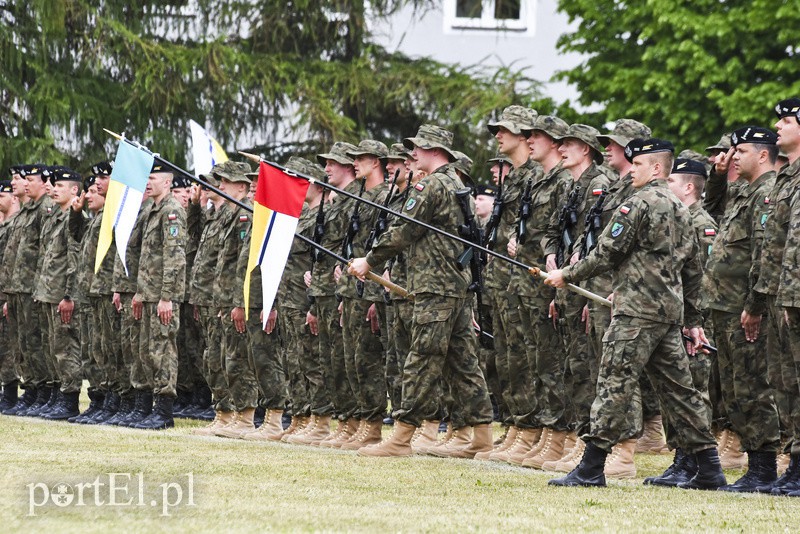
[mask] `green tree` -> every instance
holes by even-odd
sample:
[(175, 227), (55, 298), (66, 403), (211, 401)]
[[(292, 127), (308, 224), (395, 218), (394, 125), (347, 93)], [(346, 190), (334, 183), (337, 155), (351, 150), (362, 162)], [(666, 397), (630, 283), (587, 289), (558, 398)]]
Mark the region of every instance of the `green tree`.
[(559, 0), (559, 9), (579, 24), (575, 31), (562, 36), (558, 45), (561, 51), (586, 53), (587, 59), (575, 68), (560, 73), (559, 77), (577, 85), (582, 106), (602, 106), (599, 116), (605, 121), (627, 116), (644, 121), (653, 129), (655, 135), (673, 140), (682, 148), (701, 149), (716, 141), (722, 133), (745, 124), (772, 125), (775, 120), (772, 109), (779, 99), (800, 94), (800, 61), (796, 29), (800, 23), (800, 6), (797, 1), (777, 2), (766, 0)]
[(0, 0), (0, 162), (4, 167), (15, 162), (37, 160), (64, 163), (83, 169), (96, 160), (113, 154), (114, 144), (102, 128), (125, 133), (178, 164), (186, 164), (189, 119), (207, 123), (230, 154), (236, 149), (254, 151), (279, 160), (289, 153), (311, 155), (338, 138), (355, 141), (366, 135), (389, 142), (414, 134), (419, 123), (431, 121), (452, 127), (460, 148), (481, 160), (492, 147), (484, 123), (497, 109), (535, 97), (535, 83), (512, 69), (489, 70), (479, 65), (463, 68), (425, 59), (412, 59), (379, 47), (368, 32), (367, 17), (388, 17), (404, 6), (412, 3), (420, 14), (430, 7), (431, 0), (103, 0), (32, 0), (26, 3)]

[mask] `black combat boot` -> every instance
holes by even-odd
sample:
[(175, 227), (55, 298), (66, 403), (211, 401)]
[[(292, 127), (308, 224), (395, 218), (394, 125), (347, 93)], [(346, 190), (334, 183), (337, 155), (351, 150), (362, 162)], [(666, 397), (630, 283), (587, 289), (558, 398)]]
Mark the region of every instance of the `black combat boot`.
[(183, 417), (200, 420), (206, 420), (210, 421), (214, 419), (216, 414), (211, 404), (212, 398), (212, 394), (210, 389), (207, 384), (195, 389), (195, 394), (193, 398), (192, 406), (183, 411)]
[(134, 393), (128, 393), (121, 396), (120, 401), (119, 408), (115, 414), (101, 423), (103, 425), (108, 425), (110, 426), (117, 425), (133, 412), (134, 408), (135, 397)]
[(151, 414), (153, 406), (153, 396), (151, 391), (147, 390), (137, 390), (135, 394), (134, 409), (126, 418), (119, 422), (119, 426), (131, 427), (145, 419)]
[(693, 478), (687, 482), (678, 484), (678, 487), (684, 489), (692, 489), (715, 490), (726, 484), (726, 480), (722, 470), (718, 453), (716, 447), (711, 447), (695, 454), (697, 465), (697, 472)]
[(87, 420), (94, 416), (97, 412), (101, 410), (105, 399), (105, 394), (101, 391), (96, 389), (90, 388), (87, 393), (90, 400), (88, 408), (82, 413), (74, 417), (68, 419), (68, 422), (73, 423), (84, 424)]
[(102, 409), (97, 412), (90, 418), (86, 419), (85, 424), (94, 425), (100, 424), (114, 416), (119, 409), (120, 397), (119, 395), (113, 392), (107, 392), (104, 401)]
[(590, 442), (586, 446), (583, 456), (579, 465), (566, 476), (558, 479), (553, 479), (548, 482), (549, 485), (562, 486), (591, 486), (606, 487), (606, 482), (604, 472), (605, 461), (608, 453)]
[(16, 404), (18, 400), (18, 383), (15, 381), (2, 387), (3, 389), (2, 399), (0, 399), (0, 413), (13, 408)]
[(649, 477), (644, 480), (644, 485), (650, 485), (674, 487), (681, 483), (687, 482), (691, 480), (697, 472), (697, 463), (694, 455), (687, 455), (679, 448), (677, 448), (673, 462), (661, 476)]
[(60, 383), (56, 383), (51, 386), (51, 394), (50, 398), (46, 404), (39, 411), (37, 415), (38, 417), (45, 418), (46, 414), (48, 413), (61, 403), (62, 395), (60, 389)]
[(783, 475), (771, 484), (757, 487), (756, 491), (760, 493), (770, 493), (773, 495), (784, 495), (794, 491), (800, 490), (800, 455), (791, 454), (789, 465)]
[(173, 415), (176, 417), (186, 417), (183, 410), (191, 409), (194, 407), (193, 403), (195, 396), (193, 391), (178, 391), (173, 408)]
[(774, 483), (777, 479), (776, 453), (772, 452), (758, 451), (747, 451), (748, 457), (748, 471), (738, 480), (734, 483), (718, 488), (722, 491), (735, 492), (757, 492), (758, 486), (766, 486)]
[(256, 406), (254, 413), (254, 427), (256, 428), (260, 427), (263, 423), (265, 418), (266, 412), (266, 408), (262, 406)]
[(21, 416), (36, 416), (47, 403), (49, 401), (52, 394), (52, 387), (45, 385), (37, 388), (37, 395), (35, 401), (25, 410), (17, 412), (16, 415)]
[(163, 395), (157, 395), (155, 398), (155, 404), (152, 413), (146, 418), (140, 422), (132, 426), (131, 428), (153, 430), (162, 430), (168, 428), (174, 427), (174, 422), (172, 409), (174, 401), (174, 397)]
[(16, 404), (12, 407), (2, 412), (5, 415), (19, 415), (23, 411), (27, 410), (35, 401), (38, 396), (38, 392), (36, 388), (32, 386), (26, 386), (23, 395), (19, 396)]
[(60, 402), (52, 410), (41, 416), (44, 418), (50, 420), (66, 420), (79, 415), (79, 400), (80, 392), (64, 393), (60, 393)]

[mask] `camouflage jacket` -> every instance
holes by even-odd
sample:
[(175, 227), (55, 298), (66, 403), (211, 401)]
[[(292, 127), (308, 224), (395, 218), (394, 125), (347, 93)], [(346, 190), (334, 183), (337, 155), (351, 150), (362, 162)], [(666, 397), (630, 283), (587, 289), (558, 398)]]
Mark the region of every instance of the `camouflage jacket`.
[[(493, 250), (502, 254), (507, 254), (507, 248), (510, 238), (514, 236), (516, 231), (516, 223), (521, 199), (529, 177), (533, 176), (534, 180), (538, 181), (542, 174), (541, 164), (528, 159), (523, 165), (508, 172), (503, 181), (502, 194), (499, 200), (502, 204), (501, 215), (497, 230), (497, 238)], [(485, 275), (485, 284), (487, 288), (506, 291), (510, 282), (512, 270), (518, 269), (506, 261), (492, 257), (488, 258)]]
[(748, 184), (745, 180), (728, 181), (727, 174), (719, 174), (715, 172), (715, 167), (713, 167), (706, 182), (703, 204), (703, 208), (720, 224), (725, 214), (727, 206), (731, 199), (736, 197), (740, 189), (746, 188)]
[(791, 202), (800, 184), (800, 158), (790, 165), (784, 167), (777, 175), (774, 187), (765, 201), (767, 205), (767, 212), (763, 214), (761, 222), (764, 227), (764, 236), (761, 255), (760, 275), (754, 289), (761, 294), (776, 296), (778, 292), (790, 218), (791, 212)]
[(136, 284), (138, 276), (138, 270), (142, 244), (142, 231), (147, 219), (149, 212), (153, 205), (152, 199), (147, 198), (142, 204), (128, 242), (126, 253), (127, 274), (118, 254), (115, 258), (113, 278), (113, 291), (119, 293), (136, 293)]
[[(800, 307), (800, 192), (794, 188), (789, 203), (790, 211), (786, 244), (784, 252), (776, 303), (783, 307)], [(797, 175), (800, 158), (782, 169), (781, 174), (793, 172), (795, 177)]]
[[(531, 175), (531, 192), (530, 215), (526, 225), (526, 238), (523, 244), (518, 243), (516, 259), (526, 264), (543, 268), (545, 264), (545, 257), (541, 245), (546, 230), (553, 214), (558, 210), (565, 191), (571, 185), (572, 177), (559, 163), (545, 175)], [(508, 290), (521, 296), (553, 298), (556, 290), (548, 286), (544, 285), (540, 278), (536, 278), (520, 268), (513, 268), (511, 272), (511, 278)], [(515, 238), (517, 228), (515, 223)]]
[(701, 265), (704, 269), (713, 248), (713, 243), (716, 237), (718, 228), (717, 224), (711, 216), (703, 209), (701, 201), (697, 201), (688, 207), (690, 213), (692, 217), (692, 225), (699, 244), (699, 250), (698, 254), (700, 259)]
[[(235, 278), (240, 284), (238, 291), (240, 296), (236, 296), (234, 299), (239, 307), (245, 308), (244, 294), (244, 283), (249, 261), (249, 251), (251, 242), (252, 228), (251, 224), (245, 237), (236, 266)], [(263, 308), (263, 295), (261, 270), (258, 266), (252, 270), (248, 295), (248, 307), (250, 313)], [(276, 295), (276, 303), (279, 300)]]
[(563, 270), (565, 280), (574, 283), (608, 271), (612, 271), (612, 287), (614, 294), (613, 315), (636, 317), (662, 323), (694, 326), (703, 324), (699, 299), (702, 274), (698, 256), (698, 245), (692, 229), (690, 211), (671, 193), (664, 180), (655, 180), (643, 186), (617, 210), (599, 238), (597, 247), (584, 259)]
[[(407, 289), (408, 279), (408, 268), (404, 253), (402, 252), (387, 262), (384, 270), (390, 269), (390, 278), (392, 282), (402, 287)], [(410, 189), (405, 189), (404, 191), (396, 194), (390, 202), (389, 207), (395, 211), (401, 211), (410, 193)], [(391, 300), (405, 300), (404, 298), (394, 293), (391, 293)], [(388, 223), (390, 223), (396, 218), (390, 215)]]
[(740, 313), (745, 310), (752, 314), (762, 314), (765, 310), (765, 302), (763, 296), (755, 292), (754, 288), (759, 278), (761, 249), (764, 232), (762, 220), (766, 221), (767, 205), (765, 201), (774, 185), (775, 173), (771, 171), (759, 177), (745, 188), (737, 186), (735, 190), (736, 196), (728, 200), (725, 213), (712, 246), (712, 250), (707, 262), (704, 283), (710, 309), (733, 313)]
[[(312, 268), (311, 246), (300, 239), (295, 238), (292, 245), (278, 291), (278, 299), (283, 307), (305, 311), (309, 311), (310, 305), (308, 290), (304, 282), (304, 273)], [(303, 207), (296, 231), (300, 235), (312, 239), (313, 235), (318, 207), (309, 208), (307, 204)], [(325, 254), (320, 251), (320, 255)]]
[[(233, 307), (244, 307), (243, 285), (244, 281), (243, 274), (241, 280), (237, 274), (237, 264), (245, 241), (252, 225), (252, 212), (236, 205), (231, 205), (231, 211), (227, 212), (222, 223), (222, 229), (217, 238), (219, 249), (214, 275), (213, 288), (213, 295), (214, 307), (227, 309), (228, 313)], [(243, 199), (242, 203), (251, 207), (250, 200)]]
[[(409, 291), (413, 294), (427, 293), (458, 298), (466, 298), (466, 291), (471, 281), (469, 269), (460, 270), (457, 260), (464, 248), (462, 244), (409, 221), (395, 220), (386, 232), (382, 235), (366, 258), (370, 266), (383, 266), (388, 259), (405, 250), (409, 268)], [(451, 165), (445, 165), (422, 179), (411, 191), (403, 209), (404, 214), (458, 236), (458, 227), (465, 221), (454, 193), (465, 186)]]
[(77, 244), (78, 254), (76, 269), (75, 285), (69, 294), (76, 303), (84, 303), (88, 301), (90, 287), (94, 274), (94, 268), (102, 210), (91, 218), (87, 211), (76, 212), (71, 209), (68, 218), (68, 229), (72, 242)]
[(0, 291), (2, 291), (2, 301), (6, 300), (5, 292), (13, 264), (16, 251), (16, 246), (18, 243), (19, 232), (15, 231), (15, 228), (19, 211), (10, 218), (3, 221), (0, 225)]
[(36, 278), (36, 274), (40, 267), (42, 260), (42, 250), (41, 231), (47, 216), (53, 212), (53, 202), (47, 195), (43, 195), (38, 201), (30, 201), (23, 205), (18, 215), (18, 221), (19, 241), (9, 282), (8, 292), (28, 294), (33, 293)]
[(195, 258), (190, 275), (190, 286), (189, 302), (194, 305), (201, 306), (213, 306), (214, 302), (213, 297), (214, 279), (216, 271), (217, 262), (221, 248), (220, 236), (224, 228), (224, 223), (228, 220), (231, 208), (226, 201), (218, 210), (212, 206), (205, 215), (198, 204), (190, 204), (188, 218), (199, 218), (204, 221)]
[(185, 281), (185, 269), (186, 215), (180, 203), (169, 194), (159, 204), (154, 203), (146, 218), (142, 233), (142, 241), (139, 267), (137, 275), (137, 296), (140, 301), (153, 303), (162, 300), (179, 303), (182, 299)]
[(199, 209), (199, 205), (194, 205), (198, 208), (196, 211), (191, 209), (192, 204), (191, 201), (187, 210), (187, 232), (186, 255), (186, 273), (185, 288), (183, 302), (188, 303), (190, 299), (191, 279), (190, 275), (193, 271), (194, 263), (198, 251), (201, 238), (205, 224), (205, 219), (203, 210)]
[(47, 217), (42, 229), (42, 241), (43, 249), (41, 265), (37, 274), (33, 298), (43, 303), (57, 304), (67, 295), (71, 296), (67, 288), (74, 286), (74, 281), (68, 283), (68, 279), (74, 279), (77, 271), (75, 250), (70, 254), (70, 239), (68, 229), (69, 212), (73, 210), (62, 211), (58, 206), (54, 206), (51, 214)]

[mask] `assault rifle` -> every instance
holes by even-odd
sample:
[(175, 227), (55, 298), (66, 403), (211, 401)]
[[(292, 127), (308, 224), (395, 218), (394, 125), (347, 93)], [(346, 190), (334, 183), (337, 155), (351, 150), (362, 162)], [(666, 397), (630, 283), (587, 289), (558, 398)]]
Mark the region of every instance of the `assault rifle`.
[(578, 223), (578, 206), (580, 199), (581, 187), (577, 185), (569, 195), (566, 203), (561, 210), (558, 221), (560, 238), (556, 254), (556, 263), (559, 268), (564, 266), (565, 258), (565, 254), (570, 251), (574, 241), (570, 235), (570, 230)]
[(517, 219), (517, 244), (524, 244), (527, 238), (527, 221), (531, 215), (532, 190), (533, 180), (533, 176), (528, 178), (525, 189), (522, 196)]
[(500, 166), (498, 184), (498, 191), (493, 204), (492, 212), (486, 226), (485, 233), (485, 240), (480, 243), (486, 248), (493, 249), (497, 239), (500, 222), (502, 216), (503, 194), (503, 186), (504, 178), (503, 174), (504, 162), (498, 162)]
[[(315, 243), (320, 244), (324, 236), (325, 230), (325, 224), (324, 207), (327, 190), (323, 188), (320, 203), (318, 207), (313, 235), (313, 239)], [(312, 270), (313, 272), (313, 267), (319, 260), (321, 252), (316, 248), (312, 248)], [(326, 175), (324, 179), (324, 183), (328, 183), (328, 176)]]
[(597, 237), (603, 229), (602, 216), (604, 202), (608, 194), (606, 190), (602, 190), (596, 202), (588, 212), (585, 219), (585, 228), (584, 239), (580, 253), (580, 258), (583, 259), (594, 249), (597, 244)]
[[(353, 240), (361, 228), (360, 211), (361, 202), (357, 201), (355, 205), (349, 221), (346, 234), (342, 246), (342, 256), (349, 260), (354, 257)], [(359, 200), (362, 197), (365, 190), (366, 180), (362, 180), (358, 196)]]

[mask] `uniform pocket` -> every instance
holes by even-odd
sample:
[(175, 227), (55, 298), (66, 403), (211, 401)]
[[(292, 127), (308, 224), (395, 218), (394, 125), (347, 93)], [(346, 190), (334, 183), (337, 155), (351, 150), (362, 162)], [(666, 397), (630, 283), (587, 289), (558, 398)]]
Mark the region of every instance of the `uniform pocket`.
[(604, 343), (608, 342), (623, 341), (630, 341), (638, 338), (641, 328), (632, 326), (621, 326), (617, 327), (613, 326), (608, 329), (604, 335), (603, 340)]
[(416, 321), (420, 324), (426, 324), (447, 321), (451, 316), (453, 312), (452, 308), (446, 308), (442, 309), (427, 309), (417, 313)]

